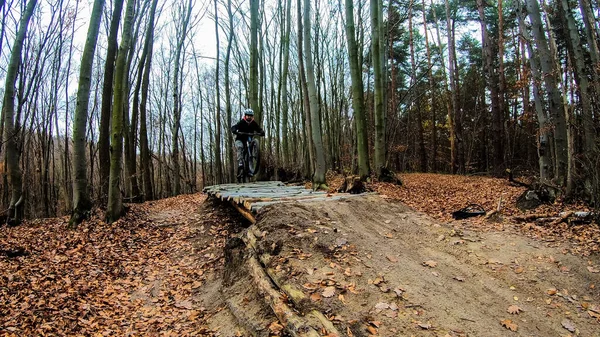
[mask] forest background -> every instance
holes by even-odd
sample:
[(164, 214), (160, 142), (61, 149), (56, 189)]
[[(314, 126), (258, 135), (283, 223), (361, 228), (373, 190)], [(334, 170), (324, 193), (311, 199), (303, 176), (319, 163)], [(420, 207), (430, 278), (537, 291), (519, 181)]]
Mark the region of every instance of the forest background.
[(294, 1), (178, 0), (163, 2), (152, 0), (97, 0), (88, 3), (74, 0), (1, 0), (0, 47), (0, 93), (3, 97), (0, 132), (3, 136), (0, 151), (0, 213), (8, 222), (17, 223), (24, 217), (50, 217), (72, 213), (78, 223), (93, 206), (106, 207), (108, 222), (121, 216), (123, 203), (156, 199), (200, 190), (203, 186), (234, 181), (235, 160), (230, 127), (247, 107), (254, 109), (264, 129), (261, 179), (313, 180), (315, 188), (324, 185), (326, 171), (385, 179), (387, 170), (499, 175), (509, 172), (536, 177), (538, 181), (559, 191), (565, 198), (582, 198), (594, 205), (600, 188), (597, 138), (600, 85), (600, 58), (597, 23), (600, 7), (596, 0), (499, 0), (454, 1), (446, 0)]

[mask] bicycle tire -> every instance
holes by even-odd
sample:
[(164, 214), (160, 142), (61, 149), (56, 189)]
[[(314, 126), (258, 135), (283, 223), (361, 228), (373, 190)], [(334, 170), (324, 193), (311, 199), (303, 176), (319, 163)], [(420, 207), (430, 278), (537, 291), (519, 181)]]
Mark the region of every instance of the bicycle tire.
[(254, 175), (256, 175), (260, 166), (260, 151), (258, 147), (254, 146), (252, 146), (252, 151), (249, 151), (250, 157), (249, 155), (248, 162), (248, 166), (249, 172), (250, 172)]

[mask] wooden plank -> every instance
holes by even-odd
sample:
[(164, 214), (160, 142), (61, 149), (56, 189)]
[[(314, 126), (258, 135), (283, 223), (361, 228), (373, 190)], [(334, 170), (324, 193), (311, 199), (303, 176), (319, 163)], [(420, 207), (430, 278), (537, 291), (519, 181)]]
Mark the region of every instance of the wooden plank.
[(243, 216), (253, 224), (257, 223), (256, 222), (256, 220), (253, 214), (248, 210), (242, 207), (235, 203), (232, 203), (232, 204), (236, 209)]

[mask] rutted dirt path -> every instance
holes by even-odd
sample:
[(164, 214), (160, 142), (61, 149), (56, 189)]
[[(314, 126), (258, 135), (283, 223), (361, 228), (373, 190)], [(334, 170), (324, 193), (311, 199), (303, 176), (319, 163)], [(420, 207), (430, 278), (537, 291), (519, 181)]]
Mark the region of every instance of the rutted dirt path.
[[(255, 249), (273, 278), (283, 288), (291, 289), (300, 300), (295, 302), (295, 308), (301, 315), (316, 310), (324, 313), (342, 335), (419, 336), (564, 336), (569, 335), (600, 336), (598, 319), (600, 299), (598, 289), (600, 280), (595, 270), (600, 267), (599, 257), (583, 258), (568, 254), (564, 244), (535, 241), (510, 231), (472, 232), (439, 224), (399, 203), (387, 201), (376, 195), (347, 201), (278, 205), (269, 208), (259, 217), (256, 226), (251, 229), (257, 240)], [(320, 330), (323, 335), (331, 331)], [(237, 303), (243, 308), (246, 303)]]

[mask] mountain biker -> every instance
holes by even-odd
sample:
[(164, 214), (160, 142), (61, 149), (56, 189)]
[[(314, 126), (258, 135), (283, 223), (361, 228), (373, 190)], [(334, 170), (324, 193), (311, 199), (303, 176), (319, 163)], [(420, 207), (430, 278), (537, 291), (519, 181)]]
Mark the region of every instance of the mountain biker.
[[(244, 170), (243, 154), (244, 148), (244, 143), (248, 138), (249, 135), (254, 134), (264, 136), (265, 132), (254, 119), (254, 113), (252, 109), (246, 109), (244, 112), (244, 117), (236, 124), (231, 127), (232, 133), (236, 135), (235, 144), (237, 153), (238, 167), (238, 177)], [(254, 145), (254, 148), (258, 148), (259, 144), (257, 139), (253, 137), (250, 145)], [(255, 172), (248, 172), (248, 176), (252, 176)]]

